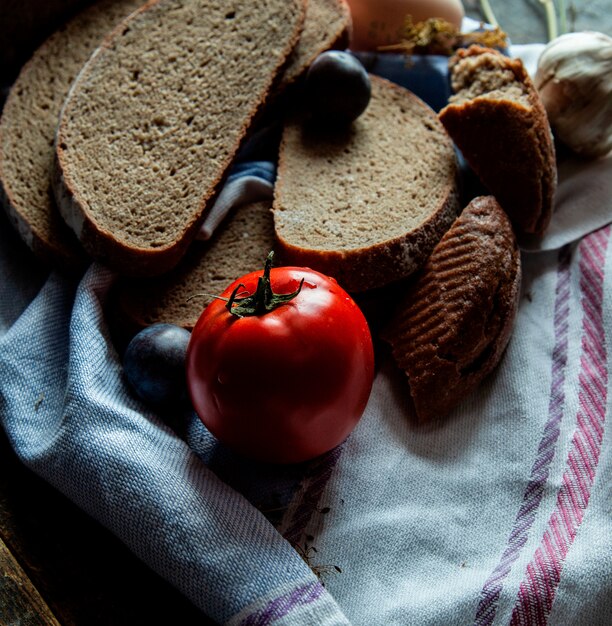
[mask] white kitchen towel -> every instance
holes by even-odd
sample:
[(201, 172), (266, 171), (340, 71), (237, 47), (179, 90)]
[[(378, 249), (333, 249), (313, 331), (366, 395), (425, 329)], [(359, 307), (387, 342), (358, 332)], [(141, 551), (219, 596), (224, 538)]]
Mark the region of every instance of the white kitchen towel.
[[(513, 337), (498, 369), (443, 422), (419, 427), (409, 404), (405, 380), (388, 359), (383, 360), (365, 416), (339, 453), (323, 489), (319, 483), (317, 505), (301, 523), (299, 543), (316, 548), (314, 564), (338, 567), (340, 571), (327, 569), (326, 585), (353, 624), (374, 625), (506, 624), (609, 625), (612, 614), (612, 457), (610, 378), (612, 327), (612, 250), (609, 226), (590, 234), (574, 246), (524, 257), (524, 289)], [(281, 530), (293, 527), (309, 488), (308, 482), (281, 523)]]

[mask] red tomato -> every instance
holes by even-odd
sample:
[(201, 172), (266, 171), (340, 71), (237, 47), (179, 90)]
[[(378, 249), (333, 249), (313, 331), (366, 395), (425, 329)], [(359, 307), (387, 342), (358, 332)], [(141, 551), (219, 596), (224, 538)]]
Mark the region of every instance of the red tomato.
[[(253, 272), (237, 280), (224, 291), (222, 297), (229, 299), (238, 294), (233, 304), (216, 299), (204, 311), (193, 330), (187, 353), (187, 377), (190, 394), (196, 412), (215, 437), (232, 449), (250, 458), (277, 463), (291, 463), (305, 461), (332, 449), (346, 439), (362, 415), (372, 387), (374, 368), (372, 340), (366, 320), (354, 300), (332, 279), (307, 268), (283, 267), (271, 269), (271, 255), (264, 271)], [(253, 295), (259, 290), (269, 301), (271, 294), (288, 294), (298, 290), (302, 281), (301, 290), (288, 296), (277, 306), (266, 312), (238, 317), (228, 311), (228, 303), (236, 313), (246, 302), (245, 293)], [(266, 291), (266, 270), (272, 288)]]

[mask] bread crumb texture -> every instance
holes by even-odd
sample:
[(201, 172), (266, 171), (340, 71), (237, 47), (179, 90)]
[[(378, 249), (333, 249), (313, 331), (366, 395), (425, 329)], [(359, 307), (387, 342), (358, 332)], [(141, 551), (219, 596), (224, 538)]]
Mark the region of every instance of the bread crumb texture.
[(348, 6), (344, 0), (308, 0), (304, 27), (297, 44), (289, 58), (287, 67), (282, 77), (282, 86), (292, 83), (306, 70), (319, 53), (331, 48), (344, 48), (348, 46), (349, 35), (351, 24)]
[(529, 107), (528, 89), (524, 82), (518, 79), (515, 73), (509, 65), (506, 58), (492, 51), (477, 55), (462, 57), (454, 57), (451, 63), (451, 82), (454, 94), (449, 101), (453, 103), (459, 103), (478, 97), (493, 99), (508, 99)]
[(208, 201), (212, 198), (250, 123), (285, 58), (293, 46), (303, 21), (304, 7), (300, 1), (262, 0), (254, 4), (245, 0), (159, 0), (126, 22), (87, 65), (66, 104), (59, 129), (58, 156), (64, 183), (88, 221), (82, 237), (85, 244), (95, 230), (101, 239), (89, 245), (96, 253), (112, 258), (114, 248), (133, 250), (133, 262), (138, 263), (138, 252), (169, 248), (193, 235)]
[(267, 255), (274, 247), (274, 233), (270, 202), (259, 202), (238, 207), (230, 213), (208, 242), (194, 241), (182, 261), (172, 272), (160, 277), (145, 279), (135, 279), (123, 278), (118, 281), (111, 297), (112, 316), (121, 327), (129, 332), (134, 332), (151, 324), (160, 322), (171, 323), (191, 330), (202, 312), (210, 302), (240, 276), (252, 271), (263, 269)]
[(62, 219), (57, 209), (51, 188), (51, 180), (54, 158), (54, 137), (60, 111), (70, 87), (83, 65), (108, 32), (119, 22), (142, 4), (142, 0), (103, 0), (75, 17), (46, 40), (23, 68), (12, 88), (5, 105), (0, 123), (0, 174), (9, 215), (28, 245), (53, 263), (62, 266), (80, 259), (82, 252), (74, 236)]
[[(350, 290), (361, 290), (382, 285), (410, 274), (432, 249), (456, 215), (456, 160), (452, 143), (431, 109), (408, 91), (372, 75), (372, 98), (366, 111), (348, 128), (317, 130), (308, 124), (297, 122), (286, 125), (281, 146), (277, 184), (275, 188), (274, 215), (276, 233), (289, 259), (335, 275)], [(364, 266), (379, 261), (383, 264), (375, 276), (365, 277), (370, 271)]]
[(520, 255), (512, 227), (504, 211), (492, 196), (475, 198), (464, 210), (436, 247), (415, 281), (406, 292), (383, 336), (390, 345), (397, 365), (406, 373), (417, 416), (422, 421), (445, 417), (465, 397), (474, 390), (499, 362), (510, 336), (517, 310), (521, 279)]

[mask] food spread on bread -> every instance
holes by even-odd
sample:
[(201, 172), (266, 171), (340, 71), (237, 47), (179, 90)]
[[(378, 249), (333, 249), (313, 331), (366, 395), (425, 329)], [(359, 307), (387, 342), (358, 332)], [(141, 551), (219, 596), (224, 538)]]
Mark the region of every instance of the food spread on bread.
[[(56, 202), (48, 199), (45, 210), (67, 231), (70, 226), (88, 256), (115, 269), (120, 276), (109, 300), (108, 317), (135, 340), (125, 352), (127, 379), (141, 397), (158, 406), (185, 397), (185, 386), (158, 379), (166, 365), (180, 380), (187, 359), (191, 379), (207, 371), (204, 397), (190, 389), (205, 424), (211, 412), (211, 380), (220, 381), (224, 374), (208, 367), (221, 357), (204, 341), (186, 357), (186, 336), (205, 336), (211, 316), (225, 315), (222, 297), (234, 304), (255, 294), (257, 280), (235, 280), (257, 269), (268, 250), (275, 250), (280, 264), (316, 274), (301, 295), (280, 304), (278, 316), (298, 314), (301, 300), (323, 286), (352, 311), (339, 311), (318, 349), (319, 373), (328, 384), (342, 368), (327, 369), (323, 345), (350, 331), (361, 352), (346, 357), (363, 376), (349, 428), (334, 430), (333, 445), (341, 443), (363, 411), (371, 383), (367, 325), (351, 330), (357, 310), (353, 296), (383, 297), (393, 310), (381, 333), (399, 369), (405, 373), (417, 420), (428, 421), (445, 417), (499, 365), (510, 337), (518, 305), (521, 271), (517, 235), (543, 235), (551, 221), (556, 183), (556, 154), (546, 110), (521, 61), (479, 44), (457, 50), (448, 63), (455, 94), (439, 115), (409, 90), (369, 73), (346, 48), (352, 22), (344, 0), (265, 0), (255, 11), (248, 0), (156, 0), (126, 17), (102, 13), (110, 6), (131, 12), (134, 3), (107, 0), (97, 5), (98, 27), (110, 32), (92, 55), (73, 60), (81, 69), (55, 96), (53, 114), (58, 122), (56, 142), (47, 127), (47, 167), (36, 176), (54, 187)], [(247, 204), (233, 209), (209, 242), (194, 242), (199, 225), (215, 199), (245, 138), (272, 114), (281, 129), (273, 200)], [(0, 172), (6, 196), (15, 197), (6, 138), (22, 120), (11, 106), (34, 81), (37, 55), (24, 69), (3, 115)], [(474, 199), (463, 192), (457, 149), (480, 181), (484, 192)], [(264, 323), (268, 310), (255, 322), (230, 318), (214, 332), (228, 335), (241, 325)], [(312, 447), (299, 458), (270, 451), (267, 458), (282, 462), (301, 460), (326, 451)], [(38, 54), (44, 60), (59, 53), (47, 43)], [(292, 420), (313, 407), (300, 399)], [(211, 429), (226, 437), (222, 420), (214, 418)], [(330, 393), (328, 408), (350, 400)], [(355, 14), (369, 3), (350, 0)], [(274, 367), (283, 370), (282, 353), (277, 350)], [(36, 218), (20, 217), (18, 221), (34, 225)], [(238, 437), (237, 448), (245, 452), (244, 437)], [(12, 202), (10, 212), (19, 213), (19, 202)], [(327, 24), (324, 38), (313, 36)], [(47, 240), (60, 239), (47, 229)]]

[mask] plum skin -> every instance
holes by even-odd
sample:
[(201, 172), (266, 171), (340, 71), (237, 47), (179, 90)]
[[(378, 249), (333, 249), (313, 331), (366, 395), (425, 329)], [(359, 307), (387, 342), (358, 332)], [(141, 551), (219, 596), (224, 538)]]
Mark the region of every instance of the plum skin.
[(132, 338), (125, 351), (123, 359), (123, 369), (129, 385), (140, 398), (153, 408), (168, 408), (175, 403), (184, 404), (188, 399), (185, 368), (186, 352), (190, 337), (190, 332), (181, 327), (165, 323), (156, 323), (143, 329)]
[(307, 104), (313, 118), (317, 121), (325, 123), (342, 125), (350, 123), (359, 117), (365, 110), (369, 103), (371, 95), (371, 83), (367, 72), (359, 60), (350, 53), (341, 51), (332, 50), (320, 54), (312, 63), (306, 75), (305, 82), (305, 96)]

